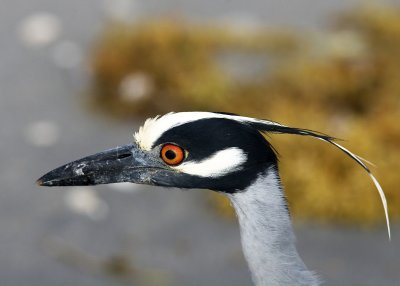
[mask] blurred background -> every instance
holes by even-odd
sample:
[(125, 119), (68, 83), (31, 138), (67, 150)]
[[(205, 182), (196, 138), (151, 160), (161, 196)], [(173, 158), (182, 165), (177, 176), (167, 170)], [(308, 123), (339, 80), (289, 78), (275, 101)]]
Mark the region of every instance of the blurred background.
[(147, 117), (172, 111), (195, 110), (225, 111), (274, 120), (289, 125), (318, 130), (344, 140), (342, 145), (376, 164), (373, 170), (386, 193), (393, 225), (392, 241), (388, 242), (381, 202), (373, 184), (362, 169), (337, 150), (317, 140), (274, 134), (270, 139), (281, 155), (281, 172), (297, 234), (299, 250), (309, 268), (316, 271), (328, 285), (400, 285), (400, 195), (398, 190), (400, 151), (400, 1), (328, 1), (216, 0), (212, 1), (176, 0), (96, 0), (79, 1), (29, 0), (1, 0), (0, 22), (0, 285), (19, 285), (251, 285), (250, 276), (242, 255), (237, 224), (232, 210), (224, 197), (205, 191), (180, 191), (125, 184), (79, 188), (40, 189), (33, 182), (44, 173), (64, 163), (101, 150), (132, 141), (132, 134)]

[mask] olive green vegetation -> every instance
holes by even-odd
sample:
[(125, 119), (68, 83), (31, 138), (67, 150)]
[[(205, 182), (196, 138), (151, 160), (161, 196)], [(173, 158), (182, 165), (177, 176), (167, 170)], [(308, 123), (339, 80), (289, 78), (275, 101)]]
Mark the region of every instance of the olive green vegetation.
[[(342, 144), (357, 154), (364, 156), (377, 165), (373, 170), (385, 190), (392, 219), (400, 218), (399, 165), (400, 151), (400, 7), (363, 7), (335, 16), (327, 30), (322, 33), (295, 32), (258, 28), (250, 30), (238, 27), (193, 25), (179, 20), (159, 20), (133, 24), (110, 24), (96, 43), (91, 60), (93, 75), (92, 90), (94, 106), (112, 115), (124, 118), (161, 114), (172, 111), (195, 110), (216, 110), (275, 120), (288, 125), (318, 130), (333, 136), (347, 139)], [(372, 182), (362, 168), (331, 146), (318, 140), (291, 135), (274, 135), (270, 139), (281, 155), (281, 173), (291, 211), (295, 218), (332, 222), (369, 224), (384, 222), (382, 205)], [(219, 211), (231, 216), (232, 212), (226, 200), (221, 196), (213, 195), (212, 204)]]

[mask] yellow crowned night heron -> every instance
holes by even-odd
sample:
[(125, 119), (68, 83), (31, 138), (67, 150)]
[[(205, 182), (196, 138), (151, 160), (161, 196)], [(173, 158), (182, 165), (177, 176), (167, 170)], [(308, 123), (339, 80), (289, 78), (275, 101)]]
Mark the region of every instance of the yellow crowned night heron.
[(294, 236), (288, 211), (278, 172), (277, 157), (271, 145), (261, 133), (280, 133), (310, 136), (327, 142), (337, 147), (353, 159), (367, 171), (379, 192), (384, 208), (390, 238), (390, 229), (385, 196), (381, 187), (361, 158), (335, 142), (332, 137), (309, 130), (289, 127), (275, 122), (223, 113), (201, 112), (173, 113), (147, 120), (134, 137), (133, 143), (95, 154), (69, 163), (46, 174), (38, 180), (38, 185), (49, 186), (94, 185), (121, 182), (128, 182), (168, 187), (206, 189), (224, 193), (229, 197), (236, 211), (240, 226), (243, 250), (251, 272), (254, 283), (258, 286), (288, 285), (307, 286), (318, 285), (319, 281), (313, 273), (306, 268), (296, 249)]

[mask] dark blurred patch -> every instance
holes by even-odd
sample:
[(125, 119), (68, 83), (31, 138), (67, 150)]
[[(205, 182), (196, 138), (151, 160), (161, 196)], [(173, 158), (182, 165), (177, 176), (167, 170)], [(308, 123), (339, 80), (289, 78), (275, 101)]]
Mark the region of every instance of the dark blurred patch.
[(42, 245), (43, 249), (47, 255), (51, 256), (71, 267), (76, 268), (83, 272), (93, 275), (100, 275), (116, 279), (124, 285), (173, 285), (173, 278), (170, 273), (164, 271), (153, 269), (147, 269), (147, 270), (135, 268), (131, 260), (127, 255), (121, 254), (117, 254), (104, 257), (95, 256), (88, 253), (81, 249), (75, 248), (59, 239), (51, 238), (47, 238)]
[(205, 109), (230, 110), (226, 105), (227, 100), (238, 100), (238, 88), (242, 86), (233, 78), (229, 74), (223, 64), (225, 56), (233, 52), (236, 58), (241, 54), (247, 54), (249, 58), (255, 54), (283, 55), (291, 52), (296, 46), (295, 38), (286, 33), (271, 33), (256, 30), (249, 34), (243, 34), (228, 28), (208, 26), (198, 26), (176, 20), (157, 20), (135, 25), (121, 24), (111, 24), (104, 32), (98, 41), (92, 57), (93, 81), (93, 103), (110, 113), (119, 117), (131, 117), (139, 115), (151, 115), (168, 112), (172, 110)]

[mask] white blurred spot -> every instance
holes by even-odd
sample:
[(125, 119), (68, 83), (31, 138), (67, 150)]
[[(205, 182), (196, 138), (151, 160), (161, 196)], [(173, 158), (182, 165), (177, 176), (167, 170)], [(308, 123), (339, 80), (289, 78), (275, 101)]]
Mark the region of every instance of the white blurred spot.
[(81, 62), (82, 60), (82, 51), (80, 47), (75, 43), (70, 41), (64, 41), (60, 43), (59, 43), (54, 47), (53, 52), (53, 58), (56, 65), (61, 68), (70, 69), (77, 67)]
[(103, 8), (105, 13), (109, 18), (121, 21), (132, 21), (132, 20), (137, 12), (138, 9), (137, 4), (135, 0), (103, 0)]
[(340, 31), (329, 33), (321, 33), (314, 35), (312, 45), (312, 52), (317, 55), (327, 56), (337, 58), (349, 59), (353, 59), (358, 58), (364, 55), (367, 51), (367, 46), (363, 38), (357, 33), (353, 31), (349, 30)]
[(30, 47), (42, 47), (46, 46), (55, 41), (55, 40), (59, 35), (61, 31), (61, 23), (58, 17), (52, 14), (45, 12), (41, 12), (29, 16), (22, 21), (19, 27), (19, 35), (24, 44)]
[(141, 191), (143, 187), (137, 184), (126, 182), (122, 182), (124, 183), (115, 183), (106, 185), (110, 188), (110, 189), (121, 192), (132, 193), (136, 193)]
[(262, 26), (260, 21), (256, 15), (250, 13), (238, 12), (234, 12), (227, 14), (220, 18), (219, 23), (230, 31), (236, 34), (246, 36), (246, 35), (259, 32)]
[(74, 212), (80, 214), (85, 215), (95, 220), (99, 220), (103, 219), (108, 215), (109, 209), (108, 205), (99, 197), (93, 188), (87, 187), (75, 187), (68, 190), (64, 197), (66, 205)]
[(25, 130), (24, 134), (27, 142), (35, 146), (40, 147), (48, 147), (56, 144), (59, 138), (59, 127), (54, 122), (50, 121), (38, 121), (29, 124)]
[(145, 73), (141, 72), (137, 72), (135, 73), (129, 74), (122, 79), (119, 88), (120, 95), (123, 100), (130, 101), (135, 101), (146, 97), (150, 95), (154, 88), (153, 82), (149, 75)]

